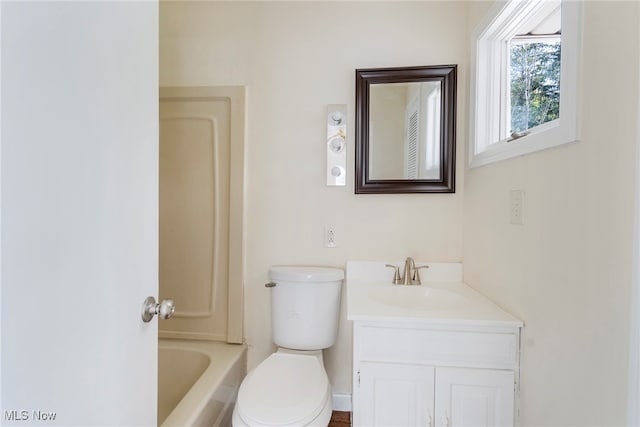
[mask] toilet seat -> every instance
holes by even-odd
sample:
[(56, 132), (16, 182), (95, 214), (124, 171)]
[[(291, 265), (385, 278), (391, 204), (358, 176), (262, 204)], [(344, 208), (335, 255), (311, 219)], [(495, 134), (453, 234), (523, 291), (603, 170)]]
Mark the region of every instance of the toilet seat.
[(331, 395), (330, 385), (324, 368), (319, 358), (314, 355), (296, 354), (278, 352), (271, 355), (251, 372), (244, 380), (239, 390), (236, 408), (240, 417), (244, 423), (253, 426), (301, 426), (309, 424), (324, 410)]

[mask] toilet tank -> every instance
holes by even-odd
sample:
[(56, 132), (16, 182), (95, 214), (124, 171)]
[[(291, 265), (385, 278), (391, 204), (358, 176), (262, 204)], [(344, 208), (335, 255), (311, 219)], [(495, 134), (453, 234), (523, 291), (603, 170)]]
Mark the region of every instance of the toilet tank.
[(317, 267), (287, 266), (274, 266), (269, 271), (270, 280), (276, 285), (271, 288), (272, 325), (273, 341), (277, 346), (297, 350), (321, 350), (332, 346), (335, 342), (337, 336), (341, 294), (341, 287), (345, 272), (339, 268)]

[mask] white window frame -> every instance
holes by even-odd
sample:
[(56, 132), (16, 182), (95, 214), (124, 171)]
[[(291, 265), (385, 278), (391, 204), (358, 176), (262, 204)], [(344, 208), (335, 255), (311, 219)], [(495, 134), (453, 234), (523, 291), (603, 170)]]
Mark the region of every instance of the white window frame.
[(579, 140), (579, 107), (580, 70), (582, 31), (582, 0), (562, 0), (562, 14), (560, 98), (560, 111), (559, 118), (530, 129), (528, 134), (516, 139), (500, 138), (500, 124), (506, 120), (505, 108), (501, 108), (507, 101), (510, 92), (504, 89), (503, 82), (508, 81), (508, 40), (514, 37), (521, 22), (542, 4), (545, 0), (509, 0), (496, 3), (472, 35), (471, 58), (469, 166), (473, 168)]

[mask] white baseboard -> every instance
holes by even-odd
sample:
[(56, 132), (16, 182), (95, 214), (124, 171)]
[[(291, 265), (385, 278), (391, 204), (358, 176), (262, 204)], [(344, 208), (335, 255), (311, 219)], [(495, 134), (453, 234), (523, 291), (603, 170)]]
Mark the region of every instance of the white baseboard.
[(333, 393), (333, 410), (338, 411), (351, 412), (352, 410), (351, 398), (351, 394)]

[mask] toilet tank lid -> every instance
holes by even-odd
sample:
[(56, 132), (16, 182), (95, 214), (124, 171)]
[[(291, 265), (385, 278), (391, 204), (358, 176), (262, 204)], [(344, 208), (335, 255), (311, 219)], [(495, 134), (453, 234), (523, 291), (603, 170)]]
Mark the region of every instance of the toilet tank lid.
[(301, 282), (328, 282), (340, 280), (344, 279), (344, 270), (339, 268), (327, 267), (303, 266), (272, 266), (269, 271), (269, 276), (271, 280), (278, 281)]

